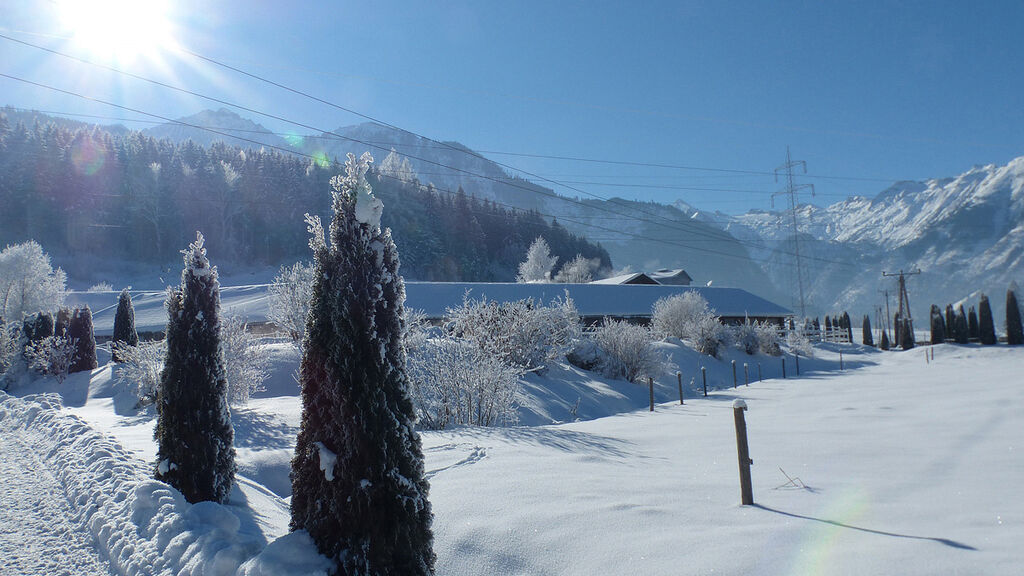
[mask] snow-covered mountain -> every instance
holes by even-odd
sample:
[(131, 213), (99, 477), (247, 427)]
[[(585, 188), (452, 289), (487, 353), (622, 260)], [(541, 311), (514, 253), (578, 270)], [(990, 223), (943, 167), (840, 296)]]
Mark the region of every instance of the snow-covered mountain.
[[(806, 259), (806, 284), (815, 313), (846, 309), (867, 313), (885, 300), (879, 289), (895, 293), (893, 278), (882, 278), (882, 272), (921, 269), (921, 274), (908, 280), (913, 316), (924, 318), (930, 303), (944, 305), (984, 291), (990, 296), (998, 318), (1007, 285), (1024, 276), (1024, 156), (1003, 166), (989, 165), (972, 169), (956, 177), (915, 182), (899, 182), (872, 199), (856, 197), (824, 207), (801, 205), (798, 209), (800, 252)], [(765, 262), (767, 272), (780, 287), (792, 286), (792, 212), (752, 211), (740, 216), (716, 215), (725, 230), (741, 240), (760, 245), (753, 253)]]
[(178, 119), (176, 123), (165, 123), (143, 130), (142, 133), (157, 139), (169, 139), (180, 143), (190, 139), (197, 144), (207, 147), (215, 141), (223, 141), (230, 145), (246, 148), (261, 147), (256, 142), (286, 149), (292, 148), (289, 143), (266, 128), (225, 108), (217, 110), (204, 110), (196, 114)]

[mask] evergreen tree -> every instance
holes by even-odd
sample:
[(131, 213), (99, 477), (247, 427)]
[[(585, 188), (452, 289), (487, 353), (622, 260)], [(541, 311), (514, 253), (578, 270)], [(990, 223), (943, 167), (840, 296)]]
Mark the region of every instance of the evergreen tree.
[(964, 313), (963, 306), (960, 306), (957, 314), (955, 318), (954, 337), (955, 342), (959, 344), (967, 344), (969, 340), (969, 332), (968, 321)]
[(831, 318), (827, 315), (825, 318), (825, 328), (827, 332), (831, 332), (833, 325)]
[(883, 350), (888, 351), (891, 347), (887, 331), (883, 329), (882, 334), (880, 345), (880, 349)]
[(900, 331), (900, 339), (899, 344), (903, 350), (908, 350), (914, 348), (916, 344), (912, 321), (912, 319), (908, 317), (902, 319), (902, 325)]
[(867, 346), (874, 346), (873, 336), (871, 328), (870, 320), (868, 315), (864, 315), (862, 323), (862, 343)]
[(940, 344), (945, 342), (946, 336), (946, 326), (943, 314), (937, 305), (932, 305), (931, 310), (931, 344)]
[(112, 339), (115, 344), (112, 348), (113, 352), (112, 357), (115, 362), (123, 362), (118, 349), (117, 342), (121, 345), (136, 346), (139, 340), (134, 321), (134, 309), (129, 291), (126, 287), (120, 294), (118, 302), (118, 307), (115, 314)]
[(72, 314), (71, 310), (67, 307), (62, 306), (58, 310), (55, 321), (54, 332), (55, 336), (64, 336), (68, 335)]
[(558, 256), (552, 256), (548, 245), (543, 237), (538, 236), (529, 247), (526, 260), (519, 265), (519, 271), (516, 281), (521, 283), (538, 282), (551, 282), (551, 272), (558, 260)]
[[(980, 331), (977, 313), (973, 305), (971, 306), (967, 315), (968, 338), (973, 341), (978, 341), (980, 338)], [(961, 304), (960, 309), (960, 313), (963, 313), (963, 307)]]
[(196, 241), (183, 251), (185, 265), (180, 286), (168, 290), (167, 307), (169, 319), (166, 330), (167, 354), (157, 394), (158, 419), (155, 435), (158, 445), (156, 478), (177, 487), (189, 502), (210, 501), (224, 503), (229, 496), (236, 468), (234, 460), (233, 433), (228, 406), (224, 361), (220, 346), (220, 299), (217, 269), (209, 264), (202, 234), (198, 233)]
[(92, 370), (98, 367), (95, 338), (90, 307), (86, 306), (82, 308), (77, 308), (73, 311), (68, 328), (67, 335), (75, 343), (76, 351), (74, 360), (68, 372), (73, 373)]
[(40, 312), (36, 314), (34, 324), (33, 322), (29, 338), (32, 343), (36, 343), (46, 338), (54, 335), (55, 324), (53, 316), (48, 312)]
[(846, 328), (847, 334), (848, 342), (853, 343), (852, 326), (850, 316), (845, 310), (841, 318), (841, 327)]
[(979, 324), (979, 336), (980, 342), (984, 345), (994, 345), (997, 341), (994, 326), (994, 322), (989, 301), (987, 296), (983, 294), (980, 297), (978, 310)]
[(955, 326), (955, 322), (956, 314), (952, 304), (947, 304), (947, 307), (945, 309), (945, 319), (946, 325), (948, 330), (952, 333)]
[(398, 255), (389, 230), (379, 229), (381, 202), (374, 197), (364, 176), (372, 158), (365, 154), (358, 160), (350, 153), (345, 176), (332, 179), (334, 213), (328, 246), (318, 217), (309, 217), (316, 271), (300, 370), (303, 413), (292, 465), (291, 529), (306, 529), (322, 554), (338, 561), (340, 574), (382, 575), (387, 574), (420, 575), (433, 574), (432, 517), (420, 439), (414, 428), (414, 408), (411, 400), (403, 346), (404, 282), (398, 274)]
[(1007, 291), (1006, 300), (1006, 321), (1007, 341), (1009, 345), (1017, 345), (1024, 344), (1024, 329), (1015, 292), (1012, 288)]
[(902, 340), (902, 335), (901, 333), (903, 326), (902, 318), (899, 312), (894, 314), (894, 321), (893, 325), (894, 333), (894, 339), (892, 343), (893, 346), (898, 346)]

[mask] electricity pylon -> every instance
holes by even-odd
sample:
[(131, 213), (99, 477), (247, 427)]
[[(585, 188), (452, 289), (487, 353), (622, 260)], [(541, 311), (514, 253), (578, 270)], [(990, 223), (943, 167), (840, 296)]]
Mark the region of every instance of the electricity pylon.
[(794, 284), (798, 294), (800, 314), (801, 318), (806, 318), (806, 300), (804, 286), (804, 276), (803, 265), (800, 253), (798, 218), (798, 190), (809, 189), (814, 197), (814, 184), (796, 184), (794, 180), (793, 168), (798, 166), (802, 168), (804, 175), (807, 171), (805, 161), (792, 161), (788, 145), (786, 163), (775, 169), (775, 178), (778, 183), (779, 171), (785, 171), (786, 189), (772, 194), (771, 199), (771, 205), (774, 209), (774, 200), (776, 195), (786, 195), (788, 199), (788, 207), (792, 216), (793, 238), (793, 251), (796, 280)]

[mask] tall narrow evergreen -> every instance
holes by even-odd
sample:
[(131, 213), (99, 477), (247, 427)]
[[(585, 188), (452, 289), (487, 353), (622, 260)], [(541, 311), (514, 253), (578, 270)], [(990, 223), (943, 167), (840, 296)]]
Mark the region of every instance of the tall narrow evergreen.
[(1020, 311), (1015, 293), (1012, 288), (1007, 291), (1006, 300), (1006, 321), (1007, 341), (1009, 345), (1017, 345), (1024, 344), (1024, 327), (1022, 323)]
[(862, 343), (867, 346), (874, 346), (873, 336), (869, 316), (865, 314), (862, 323)]
[(840, 319), (841, 321), (841, 326), (846, 329), (847, 333), (848, 340), (851, 344), (854, 342), (853, 338), (853, 334), (851, 320), (848, 312), (844, 311)]
[(380, 575), (389, 574), (418, 575), (432, 574), (435, 556), (432, 549), (431, 514), (420, 439), (414, 428), (414, 409), (410, 396), (403, 344), (404, 281), (398, 273), (398, 255), (389, 230), (380, 230), (381, 202), (374, 197), (364, 176), (372, 158), (365, 154), (358, 160), (350, 153), (345, 176), (332, 179), (334, 213), (328, 246), (318, 218), (308, 216), (316, 269), (300, 372), (303, 413), (292, 465), (291, 529), (307, 529), (321, 553), (338, 561), (340, 574)]
[(902, 324), (899, 332), (900, 336), (899, 345), (904, 350), (908, 350), (914, 348), (916, 344), (915, 336), (913, 328), (912, 319), (908, 317), (902, 319)]
[(964, 313), (963, 306), (960, 306), (957, 314), (955, 317), (955, 322), (953, 334), (955, 342), (959, 344), (967, 344), (969, 340), (969, 332), (968, 321)]
[(931, 305), (931, 315), (930, 313), (931, 344), (940, 344), (945, 342), (947, 329), (943, 314), (937, 305)]
[[(977, 341), (980, 339), (980, 331), (977, 313), (974, 306), (971, 306), (967, 315), (968, 337), (970, 340)], [(961, 304), (960, 308), (961, 314), (963, 310), (963, 307)]]
[(73, 311), (68, 328), (67, 335), (75, 342), (76, 352), (74, 360), (69, 369), (69, 373), (73, 373), (92, 370), (98, 367), (96, 344), (90, 307), (86, 306), (82, 308), (77, 308)]
[(996, 337), (993, 318), (990, 304), (987, 295), (981, 294), (979, 301), (978, 312), (979, 320), (979, 340), (984, 345), (992, 345), (996, 344)]
[(956, 313), (952, 305), (952, 304), (947, 304), (945, 311), (945, 321), (947, 329), (950, 333), (954, 332)]
[[(134, 309), (129, 291), (126, 287), (120, 294), (114, 320), (112, 342), (123, 345), (136, 346), (138, 343), (138, 336), (134, 322)], [(112, 346), (113, 351), (112, 355), (114, 362), (121, 362), (124, 360), (120, 356), (118, 346)]]
[(233, 433), (228, 406), (224, 361), (220, 346), (220, 301), (217, 269), (209, 264), (202, 234), (197, 233), (197, 240), (183, 251), (185, 265), (180, 286), (169, 290), (166, 304), (169, 318), (166, 330), (167, 354), (157, 394), (158, 421), (155, 432), (158, 447), (156, 477), (179, 489), (189, 502), (212, 501), (223, 503), (229, 496), (236, 468), (234, 460)]
[(70, 309), (62, 306), (58, 311), (55, 319), (54, 334), (57, 336), (67, 336), (71, 321), (72, 313)]
[(888, 351), (891, 347), (887, 331), (883, 329), (879, 349)]

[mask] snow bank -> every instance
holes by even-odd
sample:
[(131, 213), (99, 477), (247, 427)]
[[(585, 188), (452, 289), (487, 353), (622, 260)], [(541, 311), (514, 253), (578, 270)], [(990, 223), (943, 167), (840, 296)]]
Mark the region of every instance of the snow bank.
[(64, 495), (75, 515), (71, 520), (95, 538), (97, 546), (116, 574), (130, 575), (151, 574), (224, 575), (299, 574), (304, 575), (327, 574), (332, 566), (331, 562), (318, 554), (310, 539), (302, 533), (289, 534), (267, 545), (260, 532), (243, 527), (239, 517), (227, 507), (211, 502), (188, 504), (178, 491), (163, 483), (151, 479), (148, 467), (77, 417), (65, 413), (59, 395), (45, 394), (16, 398), (0, 391), (0, 434), (21, 434), (28, 444), (35, 446), (39, 457), (64, 487)]

